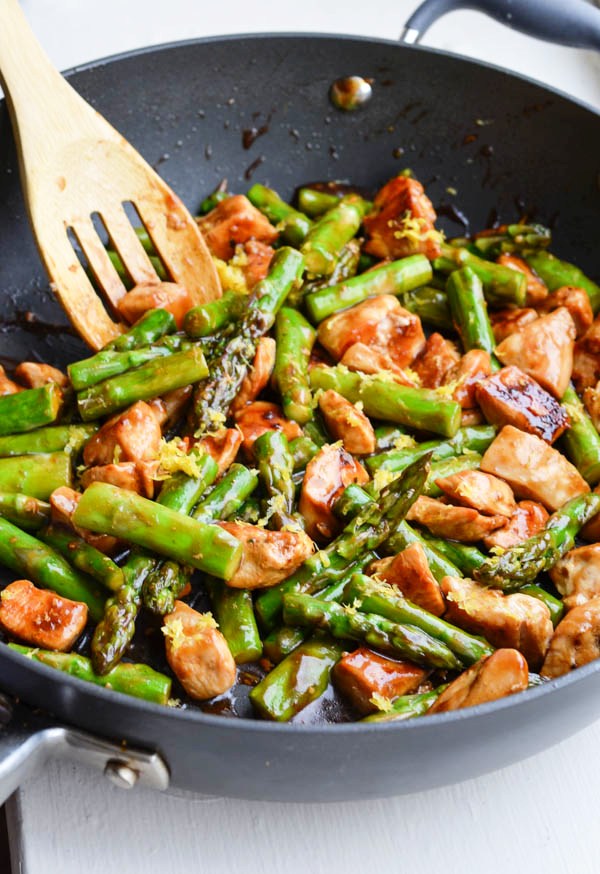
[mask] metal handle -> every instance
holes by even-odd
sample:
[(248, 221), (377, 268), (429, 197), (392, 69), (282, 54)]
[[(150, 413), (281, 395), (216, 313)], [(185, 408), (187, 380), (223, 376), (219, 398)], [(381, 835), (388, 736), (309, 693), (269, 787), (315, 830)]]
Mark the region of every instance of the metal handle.
[(101, 771), (114, 783), (125, 789), (140, 785), (164, 791), (169, 786), (169, 770), (159, 754), (114, 744), (54, 722), (46, 716), (38, 713), (23, 704), (11, 701), (6, 695), (0, 695), (0, 805), (4, 802), (22, 782), (38, 770), (51, 757), (64, 757), (81, 762)]
[(600, 50), (600, 10), (585, 0), (425, 0), (407, 21), (401, 39), (404, 43), (413, 44), (419, 42), (429, 27), (439, 18), (449, 12), (459, 9), (471, 9), (483, 12), (510, 27), (537, 38), (547, 41), (575, 47)]

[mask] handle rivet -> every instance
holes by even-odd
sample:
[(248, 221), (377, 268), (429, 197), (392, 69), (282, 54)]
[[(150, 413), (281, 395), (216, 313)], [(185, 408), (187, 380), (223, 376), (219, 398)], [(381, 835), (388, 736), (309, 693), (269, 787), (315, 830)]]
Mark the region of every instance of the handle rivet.
[(105, 776), (115, 785), (123, 789), (131, 789), (135, 787), (139, 778), (139, 772), (125, 762), (115, 759), (111, 759), (106, 764), (104, 771)]

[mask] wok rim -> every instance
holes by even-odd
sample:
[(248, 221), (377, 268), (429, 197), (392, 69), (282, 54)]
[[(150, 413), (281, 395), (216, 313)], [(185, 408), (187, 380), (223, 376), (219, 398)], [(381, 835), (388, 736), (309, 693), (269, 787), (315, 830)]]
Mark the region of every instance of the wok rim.
[[(0, 664), (12, 664), (19, 670), (25, 670), (42, 683), (49, 680), (51, 686), (69, 687), (77, 698), (75, 707), (80, 706), (82, 694), (132, 712), (157, 718), (169, 712), (169, 717), (191, 725), (204, 725), (227, 732), (241, 730), (265, 734), (306, 735), (311, 736), (354, 735), (369, 733), (423, 731), (425, 726), (434, 731), (437, 727), (485, 717), (508, 708), (523, 708), (545, 696), (583, 681), (600, 670), (600, 658), (561, 677), (547, 681), (542, 685), (481, 705), (432, 715), (427, 720), (413, 719), (374, 723), (353, 722), (343, 723), (286, 723), (242, 717), (225, 717), (203, 712), (199, 709), (182, 709), (154, 703), (98, 686), (65, 673), (58, 675), (57, 669), (32, 660), (2, 644), (0, 648)], [(494, 64), (440, 49), (419, 45), (408, 45), (399, 40), (340, 33), (316, 32), (258, 32), (204, 36), (149, 45), (116, 53), (73, 66), (61, 72), (67, 77), (149, 54), (215, 43), (236, 42), (240, 40), (332, 40), (383, 45), (397, 49), (429, 53), (477, 68), (484, 68), (529, 85), (578, 107), (600, 120), (600, 110), (558, 89), (525, 75)], [(33, 696), (27, 695), (23, 700), (33, 706), (37, 706)], [(3, 97), (0, 101), (0, 109), (6, 102)], [(25, 665), (26, 658), (31, 664)]]

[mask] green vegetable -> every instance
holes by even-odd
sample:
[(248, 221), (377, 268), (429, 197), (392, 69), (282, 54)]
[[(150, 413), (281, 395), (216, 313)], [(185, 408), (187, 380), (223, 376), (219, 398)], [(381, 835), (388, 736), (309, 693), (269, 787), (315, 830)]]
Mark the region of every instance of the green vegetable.
[(48, 383), (39, 388), (28, 389), (14, 394), (0, 396), (0, 436), (30, 431), (56, 421), (61, 410), (63, 399), (63, 394), (57, 383)]
[(274, 380), (281, 395), (283, 410), (286, 417), (294, 420), (303, 426), (312, 416), (312, 396), (308, 373), (308, 367), (312, 348), (316, 338), (316, 333), (312, 327), (298, 311), (284, 306), (279, 312), (276, 319), (276, 356), (274, 372)]

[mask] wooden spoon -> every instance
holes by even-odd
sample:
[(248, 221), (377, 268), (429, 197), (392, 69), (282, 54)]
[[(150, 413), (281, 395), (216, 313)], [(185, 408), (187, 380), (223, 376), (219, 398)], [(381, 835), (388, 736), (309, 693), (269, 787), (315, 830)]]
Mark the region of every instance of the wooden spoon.
[[(0, 82), (6, 94), (19, 152), (21, 178), (33, 232), (52, 287), (77, 331), (96, 350), (123, 331), (116, 306), (127, 290), (108, 256), (92, 219), (98, 216), (133, 283), (160, 281), (124, 209), (124, 204), (133, 204), (172, 280), (185, 286), (196, 304), (220, 297), (220, 283), (209, 252), (194, 219), (174, 193), (134, 149), (101, 115), (79, 96), (51, 64), (32, 33), (16, 0), (0, 0)], [(96, 292), (70, 240), (77, 239), (103, 297)]]

